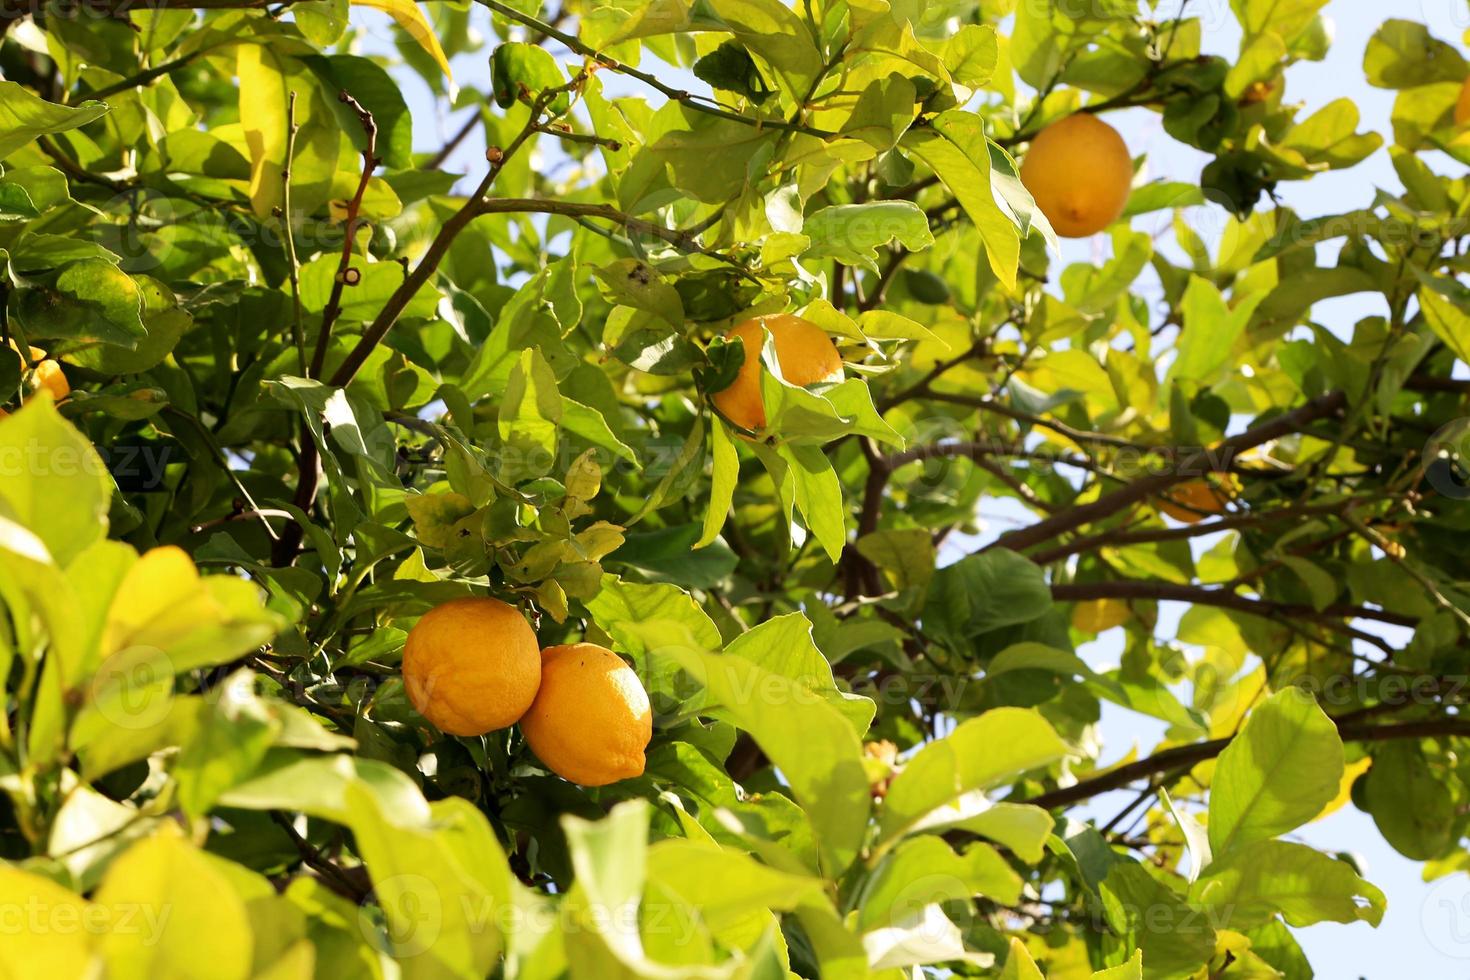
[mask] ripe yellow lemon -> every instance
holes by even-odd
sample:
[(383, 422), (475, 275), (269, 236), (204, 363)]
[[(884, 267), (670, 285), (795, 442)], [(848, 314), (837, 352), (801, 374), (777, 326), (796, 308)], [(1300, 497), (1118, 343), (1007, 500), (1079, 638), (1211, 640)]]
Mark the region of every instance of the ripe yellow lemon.
[(532, 750), (547, 767), (567, 780), (585, 786), (601, 786), (643, 774), (645, 763), (644, 752), (652, 736), (652, 716), (649, 698), (636, 673), (617, 654), (600, 646), (586, 642), (548, 647), (542, 652), (541, 685), (533, 704), (521, 720), (521, 728)]
[(744, 344), (745, 359), (733, 384), (712, 396), (715, 406), (730, 421), (746, 429), (755, 430), (763, 428), (767, 422), (760, 384), (762, 325), (771, 334), (783, 378), (790, 384), (803, 387), (842, 376), (842, 360), (835, 346), (825, 331), (815, 323), (791, 314), (776, 314), (752, 318), (737, 325), (726, 334), (729, 339), (740, 338)]
[(1454, 122), (1457, 127), (1463, 127), (1470, 123), (1470, 78), (1467, 78), (1463, 84), (1454, 111)]
[(1230, 489), (1213, 485), (1205, 479), (1196, 479), (1179, 484), (1171, 489), (1157, 501), (1158, 510), (1179, 521), (1190, 524), (1198, 523), (1207, 516), (1222, 513), (1233, 495)]
[[(47, 358), (46, 350), (33, 346), (28, 346), (29, 360), (34, 366), (29, 386), (34, 390), (44, 389), (49, 391), (55, 401), (60, 401), (70, 393), (70, 385), (59, 363)], [(8, 344), (13, 350), (20, 350), (13, 339)]]
[(38, 390), (44, 389), (50, 392), (54, 400), (59, 401), (66, 397), (71, 391), (69, 383), (59, 363), (55, 360), (45, 359), (36, 364), (32, 378), (32, 383)]
[(492, 598), (468, 597), (443, 603), (422, 616), (410, 631), (405, 643), (402, 670), (405, 687), (415, 709), (444, 733), (465, 736), (477, 735), (512, 725), (527, 711), (536, 695), (541, 677), (541, 660), (536, 635), (520, 612), (513, 606)]
[(1127, 147), (1117, 131), (1091, 114), (1077, 113), (1049, 125), (1033, 138), (1022, 163), (1020, 178), (1058, 235), (1065, 237), (1086, 237), (1105, 229), (1122, 214), (1130, 192), (1133, 176), (1132, 160)]

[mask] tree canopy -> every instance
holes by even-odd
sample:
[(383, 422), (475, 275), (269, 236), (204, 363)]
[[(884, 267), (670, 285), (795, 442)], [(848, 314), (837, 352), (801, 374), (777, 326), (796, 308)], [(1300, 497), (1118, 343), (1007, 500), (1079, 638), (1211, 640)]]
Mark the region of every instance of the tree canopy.
[[(0, 782), (0, 972), (7, 976), (543, 978), (1311, 978), (1293, 930), (1325, 922), (1378, 924), (1387, 898), (1351, 860), (1290, 838), (1313, 819), (1353, 805), (1429, 877), (1467, 872), (1470, 720), (1462, 711), (1470, 626), (1468, 186), (1470, 65), (1421, 22), (1387, 19), (1361, 55), (1366, 84), (1396, 92), (1391, 133), (1366, 132), (1349, 97), (1304, 109), (1291, 66), (1327, 56), (1331, 15), (1369, 17), (1365, 6), (1316, 0), (1233, 0), (1163, 12), (1134, 0), (565, 0), (146, 0), (0, 0)], [(588, 641), (631, 664), (649, 700), (653, 733), (640, 774), (591, 788), (557, 776), (516, 725), (469, 737), (445, 734), (416, 710), (400, 669), (407, 634), (426, 611), (471, 594), (512, 604), (544, 647)], [(1168, 137), (1205, 155), (1201, 174), (1156, 174), (1139, 155), (1121, 214), (1096, 238), (1098, 260), (1065, 265), (1026, 154), (1050, 124), (1131, 109), (1157, 114)], [(1384, 153), (1403, 187), (1368, 187), (1335, 214), (1295, 214), (1277, 191)], [(409, 77), (463, 128), (441, 149), (415, 149)], [(593, 754), (610, 738), (596, 711), (566, 710), (536, 725)], [(1088, 197), (1108, 168), (1073, 151), (1047, 189)], [(1164, 733), (1130, 753), (1100, 737), (1104, 712)], [(1237, 21), (1239, 52), (1208, 54), (1208, 16)], [(775, 314), (796, 314), (822, 338), (783, 350)], [(466, 176), (445, 166), (482, 129), (487, 151)], [(1360, 299), (1356, 322), (1313, 316), (1324, 299)], [(483, 90), (450, 69), (489, 61)]]

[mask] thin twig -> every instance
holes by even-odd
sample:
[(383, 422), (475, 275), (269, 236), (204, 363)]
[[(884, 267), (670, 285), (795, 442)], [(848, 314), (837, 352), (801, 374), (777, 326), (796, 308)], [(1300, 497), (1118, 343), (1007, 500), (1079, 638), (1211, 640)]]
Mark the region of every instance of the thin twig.
[(344, 239), (339, 263), (323, 316), (308, 376), (319, 379), (322, 372), (334, 322), (341, 313), (340, 303), (344, 288), (353, 282), (353, 271), (351, 264), (361, 206), (374, 171), (380, 163), (376, 155), (377, 126), (372, 114), (345, 90), (338, 94), (339, 101), (347, 105), (357, 115), (365, 135), (362, 172), (354, 196), (347, 204)]
[(281, 173), (283, 182), (281, 216), (288, 263), (288, 277), (291, 289), (293, 308), (293, 339), (297, 352), (299, 373), (305, 377), (308, 371), (302, 306), (299, 282), (299, 263), (294, 234), (294, 216), (291, 200), (292, 169), (297, 136), (299, 129), (295, 114), (297, 94), (294, 90), (289, 93), (287, 113), (287, 139), (284, 162)]

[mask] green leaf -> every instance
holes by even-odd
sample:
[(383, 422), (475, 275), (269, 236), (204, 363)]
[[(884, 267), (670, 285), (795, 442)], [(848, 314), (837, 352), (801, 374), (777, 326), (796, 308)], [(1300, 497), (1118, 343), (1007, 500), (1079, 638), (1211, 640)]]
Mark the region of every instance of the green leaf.
[(1431, 771), (1420, 747), (1415, 742), (1389, 742), (1375, 748), (1372, 765), (1365, 779), (1365, 802), (1385, 840), (1403, 855), (1417, 861), (1431, 860), (1447, 853), (1454, 839), (1457, 810), (1452, 790)]
[(433, 802), (428, 824), (384, 808), (381, 800), (357, 784), (347, 785), (345, 796), (354, 839), (373, 880), (373, 894), (387, 921), (386, 936), (406, 978), (482, 978), (492, 970), (504, 945), (499, 919), (492, 913), (510, 903), (510, 876), (505, 856), (483, 814), (465, 799), (455, 798)]
[[(365, 57), (343, 54), (305, 59), (306, 63), (332, 91), (346, 91), (372, 115), (377, 130), (376, 152), (384, 167), (403, 170), (412, 166), (412, 118), (398, 83), (379, 65)], [(342, 132), (347, 135), (359, 152), (366, 150), (365, 136), (360, 120), (351, 108), (336, 98), (330, 101)], [(301, 24), (301, 10), (293, 9), (293, 17)], [(347, 4), (343, 1), (340, 7), (345, 16)]]
[(930, 821), (953, 822), (943, 808), (952, 807), (970, 794), (979, 794), (1007, 783), (1027, 772), (1050, 765), (1068, 754), (1068, 750), (1049, 723), (1033, 710), (1006, 707), (993, 709), (959, 724), (949, 736), (929, 743), (910, 760), (889, 787), (880, 821), (879, 843), (891, 842), (906, 834), (926, 828)]
[(1463, 57), (1453, 46), (1433, 37), (1423, 23), (1390, 18), (1370, 38), (1364, 54), (1364, 68), (1369, 84), (1389, 89), (1407, 89), (1439, 82), (1460, 82), (1469, 70)]
[[(506, 42), (497, 46), (490, 60), (492, 93), (498, 107), (508, 108), (519, 101), (533, 102), (539, 99), (544, 91), (561, 87), (567, 83), (566, 74), (552, 55), (539, 46), (520, 42)], [(546, 108), (554, 115), (560, 115), (570, 107), (570, 93), (562, 92)]]
[(61, 417), (47, 397), (29, 401), (20, 411), (0, 420), (0, 441), (9, 464), (0, 466), (0, 514), (28, 529), (43, 544), (52, 561), (63, 568), (105, 534), (113, 481), (91, 442)]
[(1342, 744), (1335, 725), (1308, 693), (1290, 686), (1270, 696), (1251, 711), (1243, 728), (1219, 756), (1211, 789), (1208, 826), (1210, 845), (1217, 862), (1242, 845), (1284, 834), (1314, 818), (1337, 795), (1344, 767)]
[(703, 548), (714, 542), (723, 526), (733, 502), (733, 497), (739, 477), (739, 463), (738, 454), (728, 426), (721, 418), (712, 418), (710, 422), (712, 459), (712, 468), (710, 498), (706, 509), (701, 535), (693, 547), (697, 549)]
[(74, 106), (61, 106), (41, 99), (26, 87), (17, 82), (0, 80), (0, 161), (39, 137), (75, 129), (102, 117), (110, 108), (102, 102), (89, 100)]
[[(81, 977), (96, 969), (92, 935), (83, 929), (31, 928), (16, 930), (0, 948), (0, 970), (17, 977), (32, 973), (53, 976)], [(0, 866), (0, 902), (9, 908), (46, 910), (50, 922), (86, 923), (91, 905), (87, 900), (47, 878), (9, 865)]]
[(252, 774), (277, 736), (280, 725), (254, 693), (256, 678), (252, 671), (242, 670), (225, 679), (220, 689), (220, 697), (206, 710), (197, 714), (190, 739), (183, 747), (175, 764), (174, 774), (178, 782), (178, 802), (185, 812), (195, 817), (204, 816), (220, 794)]
[[(861, 140), (880, 152), (891, 150), (914, 120), (916, 109), (916, 94), (913, 82), (900, 75), (873, 80), (862, 92), (852, 110), (851, 114), (841, 127), (842, 135)], [(929, 235), (927, 221), (923, 227), (923, 235)], [(866, 205), (843, 205), (850, 208), (864, 207)], [(802, 230), (798, 225), (790, 231)]]
[(1240, 846), (1214, 863), (1191, 888), (1190, 901), (1228, 911), (1231, 928), (1243, 929), (1262, 924), (1279, 912), (1291, 927), (1303, 927), (1326, 921), (1345, 923), (1363, 920), (1376, 927), (1382, 918), (1386, 902), (1382, 892), (1358, 876), (1351, 865), (1300, 844), (1271, 840), (1259, 840)]
[(790, 911), (804, 904), (827, 905), (823, 879), (780, 871), (758, 862), (748, 855), (719, 847), (709, 842), (686, 839), (666, 839), (649, 848), (646, 865), (647, 882), (651, 885), (657, 885), (664, 894), (697, 911), (698, 920), (716, 933), (750, 919), (754, 911), (766, 909)]
[(1470, 315), (1459, 305), (1428, 284), (1418, 291), (1418, 297), (1425, 319), (1435, 334), (1450, 347), (1461, 361), (1470, 363)]
[[(785, 472), (791, 477), (795, 506), (833, 564), (839, 560), (846, 541), (846, 513), (843, 505), (841, 484), (830, 460), (820, 447), (806, 444), (784, 443), (775, 451), (787, 465)], [(769, 454), (762, 452), (765, 459)]]
[(936, 551), (932, 534), (923, 528), (879, 530), (857, 539), (856, 546), (859, 553), (879, 568), (889, 574), (898, 590), (926, 588), (936, 572)]
[(911, 201), (885, 201), (865, 204), (835, 205), (824, 208), (807, 217), (802, 229), (812, 242), (805, 255), (809, 259), (833, 259), (845, 265), (862, 267), (874, 273), (878, 271), (876, 247), (895, 242), (912, 252), (923, 251), (935, 244), (924, 212)]
[(924, 625), (927, 631), (962, 648), (975, 636), (1006, 626), (1033, 621), (1052, 608), (1051, 592), (1041, 568), (1010, 549), (996, 548), (965, 558), (936, 572), (929, 588)]
[(748, 732), (789, 784), (796, 799), (807, 813), (824, 858), (824, 869), (834, 878), (852, 862), (865, 835), (870, 804), (868, 780), (861, 759), (861, 745), (850, 722), (827, 701), (815, 698), (805, 686), (742, 657), (722, 656), (703, 649), (671, 645), (657, 647), (650, 652), (683, 668), (706, 690), (711, 706), (704, 712)]
[(1196, 881), (1202, 870), (1212, 863), (1212, 855), (1207, 832), (1192, 815), (1176, 806), (1166, 789), (1160, 786), (1159, 795), (1166, 808), (1177, 824), (1188, 848), (1190, 857), (1189, 873), (1187, 877), (1190, 882)]
[(100, 342), (133, 349), (148, 335), (142, 319), (143, 296), (136, 282), (108, 259), (88, 258), (68, 264), (49, 285), (38, 285), (11, 293), (10, 314), (21, 322), (30, 338), (59, 338), (87, 342)]
[(686, 524), (664, 529), (630, 534), (611, 560), (641, 570), (650, 580), (670, 582), (686, 588), (709, 589), (725, 582), (736, 567), (739, 558), (722, 542), (704, 549), (695, 548), (699, 528), (695, 524)]
[(1178, 355), (1169, 372), (1169, 378), (1175, 380), (1207, 381), (1221, 369), (1232, 363), (1233, 350), (1256, 308), (1267, 295), (1264, 291), (1247, 295), (1232, 308), (1227, 305), (1219, 290), (1209, 281), (1192, 274), (1179, 306), (1184, 322), (1180, 335)]
[(1009, 938), (1007, 958), (1000, 976), (1000, 980), (1045, 980), (1042, 974), (1020, 938), (1013, 936)]
[[(351, 266), (357, 275), (355, 284), (342, 288), (340, 302), (340, 317), (350, 321), (367, 321), (373, 319), (404, 280), (404, 271), (398, 263), (354, 261)], [(322, 255), (302, 267), (300, 277), (303, 308), (311, 313), (321, 313), (329, 301), (340, 264), (340, 255)], [(434, 314), (440, 299), (438, 292), (427, 283), (412, 296), (402, 314), (409, 317), (428, 317)]]
[(714, 88), (737, 93), (749, 99), (756, 105), (762, 104), (773, 93), (767, 86), (750, 54), (737, 41), (724, 41), (714, 51), (699, 58), (692, 67), (694, 75)]
[(1130, 861), (1114, 864), (1100, 884), (1101, 900), (1108, 925), (1119, 938), (1123, 949), (1141, 949), (1144, 978), (1159, 979), (1191, 976), (1214, 955), (1216, 944), (1215, 932), (1208, 918), (1150, 875), (1141, 865)]
[(301, 63), (285, 57), (267, 44), (249, 41), (236, 45), (236, 73), (239, 83), (238, 107), (244, 132), (244, 146), (250, 155), (251, 175), (248, 189), (253, 212), (262, 221), (269, 219), (283, 201), (289, 93), (297, 90), (296, 119), (299, 126), (291, 172), (293, 209), (308, 215), (325, 200), (337, 167), (340, 134), (334, 113), (321, 94), (314, 78)]
[(727, 655), (741, 656), (769, 671), (791, 680), (814, 696), (829, 703), (848, 719), (859, 739), (866, 735), (876, 712), (876, 706), (870, 698), (838, 690), (830, 664), (813, 641), (811, 624), (802, 613), (790, 613), (764, 621), (730, 642), (725, 651)]
[(973, 843), (960, 855), (939, 837), (925, 836), (908, 839), (888, 852), (866, 882), (860, 897), (858, 928), (865, 932), (877, 927), (887, 925), (927, 905), (983, 897), (1004, 905), (1014, 905), (1020, 898), (1023, 881), (994, 848), (985, 843)]
[(500, 462), (500, 477), (510, 484), (529, 478), (549, 473), (555, 458), (558, 425), (562, 416), (562, 401), (555, 374), (538, 349), (530, 348), (522, 352), (510, 375), (505, 393), (500, 404), (497, 426), (503, 446)]
[[(111, 865), (94, 898), (96, 905), (110, 910), (137, 909), (141, 915), (153, 912), (151, 924), (145, 918), (136, 929), (111, 928), (101, 939), (101, 948), (107, 963), (107, 976), (124, 980), (149, 978), (184, 973), (206, 980), (243, 980), (251, 974), (252, 934), (245, 906), (230, 882), (205, 855), (177, 836), (161, 835), (137, 843)], [(211, 955), (201, 960), (198, 945), (201, 936), (210, 936)]]
[(999, 60), (999, 45), (996, 30), (988, 24), (964, 24), (944, 45), (943, 56), (946, 67), (955, 81), (974, 89), (982, 87), (991, 79)]
[(991, 167), (988, 143), (983, 134), (983, 123), (976, 117), (965, 118), (965, 114), (947, 113), (940, 117), (945, 123), (935, 120), (935, 133), (912, 131), (905, 135), (902, 145), (930, 167), (954, 196), (980, 233), (991, 269), (1007, 290), (1015, 290), (1020, 251), (1020, 235), (1017, 226), (998, 205), (991, 187)]
[(652, 265), (638, 259), (624, 259), (593, 271), (604, 288), (604, 295), (613, 302), (651, 313), (674, 331), (684, 330), (685, 316), (682, 301), (678, 293)]
[(431, 819), (431, 810), (415, 783), (404, 772), (382, 761), (345, 755), (305, 756), (294, 750), (273, 749), (252, 777), (224, 792), (217, 801), (222, 806), (253, 810), (284, 809), (348, 825), (361, 807), (352, 803), (366, 793), (377, 798), (380, 811), (392, 814), (396, 824), (404, 826), (425, 826)]

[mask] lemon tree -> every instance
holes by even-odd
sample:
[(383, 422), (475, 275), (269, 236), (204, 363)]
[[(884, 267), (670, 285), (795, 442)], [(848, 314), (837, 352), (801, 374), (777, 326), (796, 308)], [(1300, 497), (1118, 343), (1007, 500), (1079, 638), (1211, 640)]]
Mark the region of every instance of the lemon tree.
[[(1430, 880), (1467, 873), (1470, 617), (1470, 318), (1465, 55), (1448, 22), (1384, 19), (1340, 98), (1302, 92), (1301, 64), (1334, 57), (1332, 20), (1384, 16), (1347, 0), (1166, 4), (1068, 0), (567, 0), (167, 0), (0, 3), (0, 973), (6, 976), (484, 978), (1306, 978), (1313, 970), (1297, 939), (1321, 922), (1369, 934), (1398, 900), (1348, 857), (1310, 846), (1312, 821), (1351, 806)], [(1281, 199), (1305, 181), (1382, 163), (1392, 182), (1358, 181), (1330, 213), (1297, 213)], [(1382, 89), (1394, 106), (1381, 132), (1361, 120), (1352, 86)], [(1169, 155), (1127, 142), (1146, 125)]]

